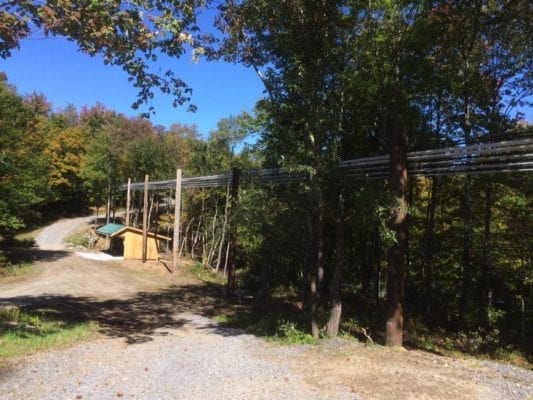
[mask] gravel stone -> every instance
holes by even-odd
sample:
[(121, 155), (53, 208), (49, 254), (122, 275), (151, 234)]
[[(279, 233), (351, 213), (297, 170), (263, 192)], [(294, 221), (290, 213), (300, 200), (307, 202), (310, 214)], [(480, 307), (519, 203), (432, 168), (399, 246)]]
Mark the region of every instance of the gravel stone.
[(188, 321), (181, 329), (160, 329), (148, 341), (129, 345), (119, 338), (101, 339), (66, 349), (29, 356), (0, 376), (0, 392), (5, 400), (26, 399), (109, 399), (120, 398), (143, 399), (292, 399), (301, 400), (323, 399), (358, 400), (347, 388), (338, 387), (336, 392), (323, 393), (306, 385), (302, 378), (291, 366), (292, 358), (303, 350), (296, 346), (275, 346), (253, 336), (222, 328), (208, 318), (191, 314), (181, 314), (177, 316)]

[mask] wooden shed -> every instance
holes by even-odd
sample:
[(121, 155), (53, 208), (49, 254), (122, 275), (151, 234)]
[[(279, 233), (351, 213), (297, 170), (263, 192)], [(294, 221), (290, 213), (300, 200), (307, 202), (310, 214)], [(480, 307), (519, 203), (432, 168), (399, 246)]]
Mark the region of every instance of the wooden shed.
[[(110, 241), (109, 245), (110, 249), (116, 249), (122, 247), (124, 259), (142, 259), (142, 230), (128, 226), (117, 224), (107, 224), (95, 230), (98, 234), (109, 237)], [(147, 232), (147, 260), (158, 260), (160, 252), (167, 247), (166, 243), (172, 239), (152, 232)]]

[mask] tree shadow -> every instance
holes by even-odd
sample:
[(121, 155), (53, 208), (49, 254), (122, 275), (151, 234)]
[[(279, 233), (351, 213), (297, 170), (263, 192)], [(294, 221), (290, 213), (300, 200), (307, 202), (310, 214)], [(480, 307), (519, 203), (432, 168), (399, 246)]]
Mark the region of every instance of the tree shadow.
[(45, 262), (58, 260), (73, 254), (72, 252), (61, 250), (41, 250), (36, 248), (30, 249), (13, 249), (5, 250), (2, 252), (7, 259), (11, 264), (30, 263), (41, 261)]
[(42, 250), (37, 247), (34, 240), (20, 240), (12, 237), (8, 237), (0, 241), (0, 253), (5, 262), (11, 264), (32, 263), (38, 261), (54, 261), (66, 257), (73, 253), (63, 250)]
[(212, 317), (222, 311), (226, 304), (221, 298), (222, 288), (214, 284), (204, 283), (179, 286), (172, 286), (160, 292), (142, 292), (130, 298), (100, 301), (87, 297), (81, 297), (54, 295), (24, 296), (4, 299), (0, 298), (0, 307), (7, 306), (17, 306), (30, 313), (39, 313), (54, 319), (63, 321), (67, 324), (94, 321), (98, 323), (100, 333), (108, 337), (115, 337), (124, 338), (127, 344), (141, 343), (153, 340), (157, 336), (163, 336), (168, 334), (166, 330), (181, 328), (188, 324), (196, 329), (205, 330), (219, 335), (230, 336), (243, 334), (243, 332), (218, 325), (215, 321), (201, 319), (193, 321), (179, 314), (188, 313), (208, 317)]

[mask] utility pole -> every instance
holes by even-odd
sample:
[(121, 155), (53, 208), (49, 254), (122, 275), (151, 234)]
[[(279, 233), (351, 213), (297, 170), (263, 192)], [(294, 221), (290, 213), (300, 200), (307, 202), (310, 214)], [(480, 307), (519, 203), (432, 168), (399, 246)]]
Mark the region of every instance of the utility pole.
[(148, 194), (149, 180), (149, 176), (147, 173), (145, 176), (144, 188), (143, 211), (143, 221), (142, 244), (142, 262), (145, 263), (147, 259), (147, 242), (148, 220)]
[(178, 265), (178, 258), (180, 239), (180, 232), (181, 198), (181, 192), (182, 170), (178, 168), (176, 175), (176, 181), (175, 204), (174, 226), (173, 243), (172, 257), (173, 263), (173, 271), (177, 271)]
[(130, 216), (131, 196), (131, 178), (128, 178), (127, 189), (127, 194), (126, 209), (126, 213), (125, 222), (126, 226), (129, 226), (130, 224)]

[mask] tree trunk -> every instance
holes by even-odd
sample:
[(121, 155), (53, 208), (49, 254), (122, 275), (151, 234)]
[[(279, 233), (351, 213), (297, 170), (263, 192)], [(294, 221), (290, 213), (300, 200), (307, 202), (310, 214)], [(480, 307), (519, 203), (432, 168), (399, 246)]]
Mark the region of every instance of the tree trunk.
[(359, 238), (358, 242), (361, 243), (361, 252), (362, 256), (361, 263), (361, 291), (364, 296), (368, 298), (372, 298), (373, 288), (374, 271), (373, 258), (373, 248), (372, 233), (363, 232)]
[(331, 305), (330, 314), (326, 329), (327, 336), (333, 337), (337, 336), (341, 319), (342, 309), (341, 292), (340, 288), (342, 271), (345, 263), (345, 247), (344, 220), (342, 214), (342, 206), (340, 206), (340, 215), (335, 220), (335, 260), (333, 273), (330, 284)]
[(462, 282), (462, 287), (459, 312), (461, 323), (466, 324), (466, 317), (470, 302), (469, 296), (470, 296), (471, 285), (472, 263), (471, 263), (472, 220), (471, 178), (468, 174), (465, 178), (464, 186), (463, 209), (463, 259)]
[(194, 221), (195, 217), (192, 217), (188, 224), (187, 224), (185, 232), (182, 239), (181, 244), (179, 251), (178, 257), (181, 257), (184, 251), (185, 249), (186, 251), (186, 243), (188, 239), (188, 235), (190, 228)]
[(493, 187), (492, 182), (489, 181), (484, 188), (484, 222), (483, 245), (483, 252), (481, 266), (481, 290), (480, 292), (481, 296), (479, 306), (479, 321), (481, 325), (487, 325), (489, 321), (489, 306), (487, 300), (490, 289), (489, 283), (490, 279), (490, 260), (491, 238), (492, 205), (492, 193)]
[(191, 232), (192, 239), (191, 242), (191, 252), (190, 250), (191, 257), (194, 261), (196, 247), (200, 234), (201, 225), (202, 221), (202, 215), (201, 215), (199, 220), (198, 225), (196, 232), (194, 232), (194, 228)]
[[(471, 176), (466, 174), (464, 183), (463, 206), (463, 263), (461, 295), (459, 305), (459, 313), (461, 324), (466, 325), (466, 316), (469, 308), (472, 273), (471, 249), (472, 243), (472, 211), (471, 188)], [(463, 70), (465, 78), (463, 85), (463, 98), (464, 102), (463, 107), (464, 114), (463, 125), (464, 141), (467, 146), (471, 143), (472, 124), (471, 117), (471, 99), (469, 83), (466, 79), (470, 70), (470, 61), (467, 56)], [(467, 164), (470, 160), (469, 154), (467, 155)], [(476, 17), (480, 15), (476, 13)]]
[[(150, 194), (149, 201), (148, 220), (148, 229), (149, 231), (152, 219), (152, 214), (154, 206), (155, 196), (155, 192), (153, 192)], [(157, 216), (157, 211), (156, 214)]]
[(224, 265), (223, 276), (226, 277), (227, 273), (228, 263), (230, 251), (230, 242), (228, 241), (226, 248)]
[(226, 230), (228, 220), (228, 216), (230, 196), (230, 190), (229, 185), (227, 191), (226, 196), (226, 200), (224, 214), (224, 218), (222, 228), (221, 239), (219, 245), (217, 259), (216, 268), (216, 272), (218, 273), (221, 265), (222, 259), (222, 253), (224, 242), (225, 242)]
[[(324, 271), (324, 229), (326, 206), (323, 192), (321, 187), (319, 187), (318, 202), (318, 213), (317, 236), (317, 251), (316, 270), (311, 273), (310, 285), (311, 305), (311, 333), (314, 338), (319, 338), (319, 326), (318, 317), (320, 296), (323, 283)], [(322, 186), (320, 182), (318, 186)]]
[(391, 129), (390, 154), (390, 168), (389, 183), (396, 202), (390, 222), (390, 227), (395, 233), (396, 244), (389, 248), (387, 290), (387, 313), (385, 342), (387, 346), (402, 346), (403, 342), (404, 303), (405, 257), (407, 241), (407, 182), (406, 133), (403, 127), (396, 126)]
[(236, 285), (236, 257), (237, 237), (236, 214), (236, 209), (238, 201), (238, 191), (240, 172), (237, 168), (233, 168), (232, 172), (231, 195), (231, 224), (229, 232), (229, 257), (227, 267), (227, 295), (230, 297), (235, 295)]
[[(218, 240), (216, 237), (216, 225), (218, 214), (218, 202), (216, 202), (215, 205), (215, 212), (212, 223), (211, 230), (211, 243), (207, 256), (206, 264), (204, 265), (211, 267), (211, 263), (218, 244)], [(207, 233), (206, 231), (206, 235), (207, 237)]]
[(373, 227), (372, 244), (372, 251), (374, 255), (375, 266), (374, 277), (374, 298), (377, 304), (380, 300), (381, 296), (381, 282), (382, 278), (381, 263), (381, 244), (379, 228), (378, 222), (375, 222)]
[(423, 257), (422, 261), (423, 269), (423, 276), (426, 306), (425, 308), (427, 316), (431, 316), (432, 312), (433, 282), (433, 268), (434, 246), (434, 237), (435, 215), (439, 183), (438, 178), (434, 177), (432, 180), (429, 192), (426, 214), (425, 226), (422, 247), (423, 245)]
[[(261, 264), (260, 265), (260, 283), (259, 298), (264, 303), (270, 300), (271, 295), (270, 290), (270, 255), (268, 250), (263, 247)], [(264, 240), (268, 242), (267, 238)]]

